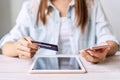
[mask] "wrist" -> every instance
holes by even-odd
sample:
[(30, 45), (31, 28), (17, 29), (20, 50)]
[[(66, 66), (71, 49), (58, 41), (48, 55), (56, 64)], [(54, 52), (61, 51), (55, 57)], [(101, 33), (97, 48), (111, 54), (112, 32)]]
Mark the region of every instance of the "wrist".
[(119, 47), (117, 43), (113, 41), (106, 41), (106, 44), (110, 46), (110, 49), (107, 54), (106, 57), (111, 56), (112, 56), (118, 51), (118, 47)]

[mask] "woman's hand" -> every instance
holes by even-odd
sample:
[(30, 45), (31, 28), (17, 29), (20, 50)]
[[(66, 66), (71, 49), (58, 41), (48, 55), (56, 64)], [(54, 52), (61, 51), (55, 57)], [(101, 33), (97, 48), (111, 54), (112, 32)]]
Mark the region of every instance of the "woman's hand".
[(27, 38), (23, 38), (16, 42), (15, 44), (16, 48), (16, 52), (19, 58), (25, 59), (29, 59), (33, 57), (34, 56), (36, 52), (39, 48), (37, 45), (31, 43), (32, 40), (34, 40), (30, 37), (25, 37)]
[(89, 62), (94, 63), (98, 63), (105, 60), (106, 57), (108, 52), (109, 52), (110, 48), (108, 47), (106, 48), (104, 48), (97, 50), (92, 49), (82, 50), (80, 54), (83, 56), (81, 57), (83, 57)]

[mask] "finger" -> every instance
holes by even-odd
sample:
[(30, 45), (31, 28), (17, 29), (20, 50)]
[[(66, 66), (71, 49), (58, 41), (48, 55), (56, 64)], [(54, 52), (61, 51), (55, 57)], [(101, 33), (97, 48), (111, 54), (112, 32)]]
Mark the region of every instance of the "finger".
[(104, 61), (106, 57), (109, 52), (110, 48), (106, 48), (103, 53), (104, 53), (103, 61)]
[(100, 55), (93, 50), (87, 50), (87, 51), (90, 55), (95, 57), (98, 58), (99, 58)]
[(18, 55), (21, 55), (19, 54), (26, 56), (28, 58), (32, 58), (33, 54), (20, 50), (17, 50)]
[(99, 61), (98, 59), (90, 55), (89, 56), (89, 52), (88, 54), (87, 52), (83, 50), (82, 52), (81, 50), (81, 55), (89, 62), (95, 63)]
[(38, 49), (40, 47), (38, 45), (34, 44), (33, 45), (31, 41), (34, 40), (30, 37), (25, 37), (27, 38), (23, 38), (26, 40), (30, 43), (28, 47), (34, 49)]
[(24, 45), (19, 45), (17, 48), (17, 49), (30, 53), (36, 52), (37, 50), (38, 49), (33, 49), (23, 46)]
[(25, 40), (32, 44), (32, 42), (30, 42), (34, 39), (31, 37), (28, 37), (24, 38)]
[(23, 51), (27, 52), (31, 52), (31, 49), (27, 47), (20, 44), (17, 46), (17, 49)]
[(19, 54), (19, 58), (22, 59), (29, 59), (29, 58), (23, 55)]
[(94, 51), (96, 50), (90, 49), (89, 48), (88, 52), (97, 57), (100, 57), (100, 55), (104, 54), (109, 52), (110, 48), (108, 47), (109, 48), (104, 48), (100, 50)]
[(107, 53), (109, 52), (110, 48), (106, 48), (104, 52)]
[(32, 52), (31, 54), (31, 58), (34, 56), (36, 52)]
[(104, 52), (105, 50), (101, 52), (99, 52), (91, 50), (86, 51), (90, 54), (92, 54), (92, 56), (98, 59), (100, 60), (98, 61), (104, 61), (106, 56), (106, 52)]
[(29, 42), (24, 38), (18, 41), (20, 45), (22, 45), (28, 47), (29, 46)]
[(25, 37), (27, 38), (24, 38), (20, 41), (22, 45), (23, 45), (30, 48), (38, 50), (39, 48), (39, 46), (35, 44), (32, 44), (31, 41), (34, 40), (30, 37)]
[(32, 48), (31, 53), (35, 53), (39, 50), (36, 49), (33, 49)]
[(37, 50), (39, 49), (39, 46), (35, 44), (29, 44), (29, 46), (27, 47)]

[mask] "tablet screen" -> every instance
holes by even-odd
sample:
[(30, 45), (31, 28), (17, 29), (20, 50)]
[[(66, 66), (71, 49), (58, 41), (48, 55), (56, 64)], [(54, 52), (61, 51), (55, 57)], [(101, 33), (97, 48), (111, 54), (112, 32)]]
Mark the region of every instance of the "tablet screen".
[(37, 59), (34, 64), (32, 68), (32, 70), (80, 70), (81, 68), (76, 58), (74, 57), (41, 57)]

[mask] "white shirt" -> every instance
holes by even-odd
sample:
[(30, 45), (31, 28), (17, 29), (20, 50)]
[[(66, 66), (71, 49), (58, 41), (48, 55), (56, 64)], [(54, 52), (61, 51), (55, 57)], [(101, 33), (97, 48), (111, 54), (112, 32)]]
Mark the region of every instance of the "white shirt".
[(72, 54), (72, 51), (70, 50), (72, 50), (70, 46), (70, 38), (69, 38), (71, 35), (71, 31), (73, 30), (71, 30), (73, 26), (70, 20), (70, 18), (66, 17), (61, 17), (61, 25), (60, 30), (59, 43), (58, 42), (59, 46), (59, 49), (58, 54)]

